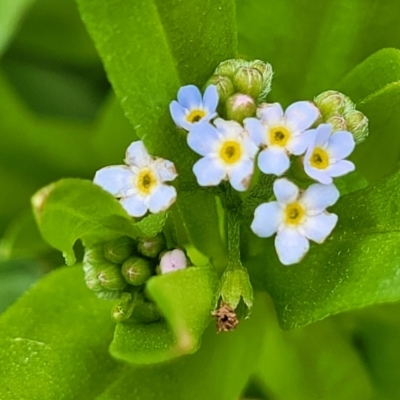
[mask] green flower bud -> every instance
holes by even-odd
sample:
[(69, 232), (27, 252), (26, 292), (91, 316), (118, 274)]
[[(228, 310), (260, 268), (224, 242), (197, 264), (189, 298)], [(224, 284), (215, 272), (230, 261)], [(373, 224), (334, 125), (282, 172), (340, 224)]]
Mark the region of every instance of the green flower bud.
[(218, 75), (223, 75), (233, 79), (235, 74), (239, 67), (240, 67), (246, 64), (246, 61), (241, 59), (232, 59), (224, 61), (223, 62), (219, 64), (214, 73)]
[(105, 262), (104, 253), (102, 244), (98, 245), (96, 245), (90, 248), (86, 248), (85, 251), (83, 259), (83, 267), (84, 271), (90, 270), (95, 265), (101, 264)]
[(122, 268), (122, 273), (126, 281), (130, 284), (137, 286), (144, 284), (152, 275), (152, 269), (148, 260), (138, 257), (132, 256), (123, 263)]
[(135, 303), (134, 301), (131, 293), (129, 293), (125, 292), (121, 294), (121, 297), (117, 301), (112, 309), (111, 314), (112, 318), (117, 322), (121, 322), (129, 318), (131, 315), (133, 311)]
[(218, 299), (217, 297), (217, 302), (221, 299), (223, 303), (233, 310), (237, 308), (241, 299), (247, 307), (249, 313), (253, 305), (253, 289), (248, 274), (247, 269), (242, 266), (233, 267), (227, 267), (221, 278)]
[(241, 67), (243, 68), (239, 68), (234, 77), (234, 83), (238, 91), (242, 93), (247, 94), (255, 99), (257, 99), (261, 92), (262, 88), (263, 79), (261, 73), (257, 69), (253, 68), (245, 67)]
[(226, 76), (222, 75), (213, 75), (208, 81), (206, 85), (206, 87), (210, 85), (215, 85), (217, 89), (219, 97), (219, 103), (221, 104), (225, 102), (229, 96), (231, 96), (234, 92), (234, 87), (232, 82), (230, 78)]
[(343, 115), (349, 107), (352, 107), (351, 101), (348, 97), (337, 91), (329, 90), (318, 95), (314, 100), (321, 113), (324, 120), (325, 121), (331, 117), (337, 115)]
[(248, 67), (259, 71), (262, 77), (260, 94), (258, 96), (258, 102), (261, 102), (265, 100), (267, 96), (271, 89), (272, 78), (273, 76), (273, 72), (271, 64), (264, 62), (260, 60), (257, 60), (248, 62)]
[(347, 124), (345, 118), (339, 115), (335, 115), (326, 120), (326, 123), (330, 123), (332, 125), (333, 131), (336, 131), (347, 130)]
[(367, 137), (369, 133), (368, 128), (368, 118), (360, 111), (355, 110), (351, 112), (346, 116), (347, 130), (352, 133), (357, 144), (363, 142)]
[(161, 233), (153, 237), (149, 238), (139, 238), (137, 247), (139, 252), (143, 255), (147, 257), (154, 258), (158, 256), (158, 254), (166, 248), (166, 240), (164, 235)]
[(244, 94), (238, 93), (228, 98), (226, 105), (225, 113), (228, 120), (235, 120), (240, 123), (246, 118), (254, 116), (256, 112), (257, 107), (254, 100), (251, 96)]
[(88, 288), (94, 291), (101, 291), (104, 289), (112, 291), (119, 291), (125, 288), (127, 284), (123, 276), (122, 275), (120, 266), (107, 262), (101, 264), (93, 265), (85, 271), (85, 280)]
[(104, 257), (108, 260), (112, 262), (112, 263), (121, 264), (133, 254), (134, 250), (134, 240), (126, 236), (113, 240), (108, 242), (104, 244)]

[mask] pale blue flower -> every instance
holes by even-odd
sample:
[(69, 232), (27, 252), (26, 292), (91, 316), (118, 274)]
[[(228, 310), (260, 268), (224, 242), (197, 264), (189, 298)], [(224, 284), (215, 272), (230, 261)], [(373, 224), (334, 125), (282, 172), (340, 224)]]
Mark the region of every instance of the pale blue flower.
[(258, 159), (258, 165), (261, 171), (267, 174), (281, 175), (289, 168), (290, 164), (289, 154), (300, 155), (306, 151), (308, 144), (308, 137), (302, 134), (319, 118), (319, 111), (317, 107), (310, 102), (304, 101), (299, 101), (291, 105), (284, 111), (279, 103), (267, 104), (262, 104), (257, 111), (257, 117), (260, 119), (252, 118), (247, 119), (250, 135), (255, 144), (264, 149), (260, 153)]
[(193, 165), (193, 171), (200, 186), (216, 186), (223, 180), (229, 180), (233, 188), (239, 191), (243, 191), (248, 188), (254, 169), (254, 158), (257, 153), (258, 148), (251, 140), (246, 130), (238, 123), (234, 121), (227, 121), (219, 118), (214, 121), (215, 126), (207, 122), (202, 122), (194, 126), (190, 131), (187, 137), (189, 147), (203, 157)]
[(163, 274), (183, 269), (187, 267), (188, 262), (185, 253), (179, 249), (175, 249), (170, 251), (165, 252), (161, 257), (160, 262), (160, 272)]
[(129, 215), (136, 217), (140, 217), (146, 214), (148, 210), (152, 213), (156, 213), (166, 210), (176, 199), (176, 190), (174, 187), (164, 184), (165, 181), (171, 181), (176, 178), (177, 174), (173, 163), (167, 160), (150, 156), (147, 151), (142, 141), (136, 141), (131, 144), (127, 150), (125, 160), (126, 166), (121, 165), (105, 167), (96, 172), (94, 182), (119, 199), (122, 205)]
[(298, 263), (309, 250), (309, 239), (317, 243), (322, 243), (332, 231), (336, 225), (338, 219), (337, 215), (326, 212), (326, 208), (334, 204), (339, 199), (339, 192), (333, 184), (328, 185), (316, 184), (310, 185), (302, 194), (296, 185), (284, 178), (275, 181), (273, 188), (276, 201), (261, 204), (256, 209), (251, 228), (255, 234), (261, 237), (269, 237), (276, 233), (275, 246), (278, 256), (283, 265)]
[(219, 98), (216, 86), (214, 85), (210, 85), (206, 88), (203, 98), (200, 91), (195, 85), (188, 85), (180, 88), (178, 92), (178, 101), (173, 100), (170, 104), (170, 111), (172, 118), (178, 127), (183, 128), (188, 131), (197, 123), (201, 121), (209, 121), (217, 115), (216, 110), (218, 104)]
[(333, 177), (338, 177), (355, 170), (355, 166), (352, 162), (343, 159), (351, 154), (355, 147), (355, 141), (353, 135), (347, 131), (338, 131), (332, 132), (332, 126), (329, 124), (321, 124), (315, 129), (307, 131), (306, 134), (310, 135), (310, 140), (308, 148), (304, 158), (304, 164), (305, 172), (312, 178), (323, 184), (330, 184)]

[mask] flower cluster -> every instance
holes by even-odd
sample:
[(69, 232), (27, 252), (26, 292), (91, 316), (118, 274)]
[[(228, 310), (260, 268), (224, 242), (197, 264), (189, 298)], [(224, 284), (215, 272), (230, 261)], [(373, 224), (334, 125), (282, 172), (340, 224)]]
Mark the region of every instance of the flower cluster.
[[(262, 173), (279, 177), (272, 186), (276, 200), (260, 204), (255, 210), (251, 228), (255, 234), (261, 237), (269, 237), (276, 233), (275, 245), (280, 261), (286, 265), (299, 262), (309, 249), (309, 239), (319, 244), (324, 241), (336, 225), (338, 218), (335, 214), (330, 214), (325, 210), (339, 199), (339, 192), (333, 184), (333, 178), (342, 176), (354, 170), (354, 164), (346, 159), (355, 148), (354, 132), (339, 127), (330, 121), (346, 117), (347, 125), (360, 114), (346, 98), (345, 112), (340, 108), (341, 114), (335, 112), (335, 104), (343, 105), (337, 100), (346, 97), (339, 93), (318, 96), (320, 105), (323, 99), (323, 114), (316, 102), (304, 101), (295, 102), (284, 110), (280, 104), (263, 102), (270, 89), (272, 70), (260, 61), (244, 64), (235, 60), (231, 63), (225, 62), (216, 70), (216, 74), (211, 78), (203, 96), (196, 86), (191, 85), (180, 87), (177, 98), (170, 105), (171, 116), (177, 126), (187, 132), (187, 145), (201, 157), (193, 166), (193, 172), (200, 186), (215, 186), (226, 180), (236, 190), (242, 192), (250, 188), (256, 165)], [(292, 166), (300, 164), (291, 162), (297, 158), (300, 162), (302, 171), (312, 180), (318, 182), (301, 189), (283, 175), (289, 176)], [(363, 115), (363, 126), (357, 125), (358, 132), (366, 137), (365, 119)]]

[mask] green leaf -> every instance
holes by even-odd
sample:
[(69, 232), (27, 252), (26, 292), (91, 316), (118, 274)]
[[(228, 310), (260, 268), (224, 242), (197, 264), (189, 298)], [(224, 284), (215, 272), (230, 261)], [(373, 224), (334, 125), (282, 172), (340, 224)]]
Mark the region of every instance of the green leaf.
[(0, 4), (0, 56), (4, 51), (10, 40), (13, 34), (17, 28), (21, 19), (33, 2), (33, 0), (14, 0), (12, 1), (2, 1)]
[[(134, 219), (130, 217), (115, 198), (98, 186), (89, 181), (74, 179), (64, 179), (48, 186), (36, 193), (32, 199), (36, 219), (42, 235), (52, 246), (63, 252), (68, 265), (73, 264), (76, 260), (73, 247), (77, 239), (81, 239), (86, 246), (99, 242), (111, 240), (121, 236), (129, 236), (134, 238), (146, 234), (134, 223)], [(157, 222), (156, 226), (161, 226), (160, 220), (166, 216), (152, 216)], [(150, 224), (152, 234), (154, 229)]]
[(162, 362), (186, 354), (193, 353), (198, 350), (203, 332), (209, 323), (217, 282), (217, 278), (214, 270), (207, 267), (191, 267), (183, 270), (154, 277), (147, 282), (147, 292), (156, 303), (166, 320), (149, 324), (144, 324), (124, 322), (117, 325), (113, 342), (110, 347), (111, 354), (116, 358), (136, 364)]
[[(136, 133), (144, 142), (150, 153), (174, 161), (179, 175), (177, 182), (179, 195), (177, 201), (177, 205), (184, 223), (195, 246), (210, 257), (217, 259), (224, 259), (222, 240), (219, 236), (214, 197), (199, 192), (196, 196), (186, 195), (182, 192), (197, 186), (191, 169), (197, 157), (188, 147), (184, 137), (177, 131), (169, 114), (169, 104), (175, 98), (180, 85), (191, 83), (202, 86), (219, 62), (234, 56), (236, 43), (234, 21), (234, 5), (232, 0), (205, 1), (195, 0), (189, 5), (170, 0), (136, 1), (117, 1), (77, 0), (84, 21), (104, 63), (109, 78), (127, 116), (133, 125)], [(204, 218), (204, 209), (210, 214)], [(193, 213), (187, 214), (186, 209), (191, 209)]]
[(400, 280), (399, 267), (400, 251), (399, 247), (400, 195), (400, 173), (398, 172), (379, 183), (342, 197), (331, 210), (339, 216), (339, 221), (331, 236), (322, 245), (312, 244), (310, 250), (301, 263), (287, 267), (280, 264), (276, 254), (272, 238), (262, 240), (249, 233), (245, 263), (251, 271), (253, 285), (261, 285), (269, 291), (274, 301), (281, 326), (286, 329), (308, 324), (336, 313), (363, 307), (373, 304), (400, 300)]
[(0, 399), (34, 399), (53, 400), (57, 398), (93, 399), (115, 380), (118, 373), (118, 365), (108, 356), (107, 347), (111, 339), (114, 326), (109, 314), (110, 303), (98, 299), (83, 285), (83, 274), (80, 267), (58, 269), (47, 276), (3, 314), (0, 319), (0, 329), (2, 333), (0, 340)]

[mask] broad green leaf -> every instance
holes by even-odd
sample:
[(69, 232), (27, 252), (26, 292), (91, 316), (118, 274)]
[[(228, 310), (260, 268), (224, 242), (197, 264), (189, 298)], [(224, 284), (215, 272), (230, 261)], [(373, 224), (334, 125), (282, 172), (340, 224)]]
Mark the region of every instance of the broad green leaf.
[(72, 267), (59, 269), (48, 275), (4, 313), (0, 319), (0, 330), (2, 334), (0, 340), (0, 398), (13, 400), (30, 399), (52, 400), (57, 399), (93, 399), (118, 377), (118, 365), (113, 361), (106, 350), (111, 339), (114, 326), (109, 314), (110, 303), (99, 299), (84, 286), (81, 267)]
[(144, 324), (124, 322), (117, 325), (114, 338), (110, 348), (111, 354), (117, 358), (134, 364), (153, 363), (169, 360), (184, 354), (193, 353), (198, 350), (203, 332), (209, 324), (217, 282), (217, 278), (214, 270), (207, 267), (191, 267), (184, 270), (154, 277), (147, 282), (147, 290), (149, 294), (156, 303), (166, 319), (158, 323)]
[[(42, 235), (52, 246), (63, 252), (67, 264), (72, 265), (76, 260), (73, 247), (77, 239), (81, 239), (85, 246), (95, 243), (107, 241), (122, 236), (129, 236), (134, 238), (146, 234), (134, 223), (134, 219), (130, 217), (115, 198), (98, 186), (89, 181), (74, 179), (64, 179), (48, 186), (36, 193), (32, 199), (36, 219)], [(157, 215), (146, 217), (157, 221), (156, 226), (161, 226), (160, 219), (164, 218), (163, 213), (161, 217)], [(155, 228), (150, 223), (151, 234)]]
[[(184, 223), (195, 246), (210, 257), (217, 259), (223, 259), (223, 246), (217, 229), (218, 225), (215, 202), (213, 197), (199, 191), (196, 196), (186, 195), (181, 192), (192, 189), (195, 182), (192, 167), (196, 159), (195, 155), (188, 147), (184, 137), (178, 133), (169, 114), (169, 103), (174, 99), (180, 86), (191, 83), (202, 86), (219, 62), (234, 56), (236, 41), (234, 23), (234, 6), (231, 0), (206, 1), (194, 0), (189, 5), (171, 0), (135, 1), (121, 1), (77, 0), (82, 16), (95, 43), (117, 96), (136, 133), (145, 143), (150, 153), (174, 161), (179, 175), (177, 184), (182, 196), (178, 196), (177, 205)], [(190, 207), (192, 214), (185, 213)]]
[(248, 247), (245, 252), (245, 264), (251, 269), (253, 285), (261, 285), (269, 291), (273, 299), (281, 326), (286, 329), (308, 324), (324, 318), (332, 314), (363, 307), (373, 304), (400, 300), (400, 274), (398, 273), (400, 264), (399, 233), (400, 209), (400, 172), (394, 174), (377, 184), (342, 197), (332, 209), (339, 217), (339, 223), (329, 238), (322, 245), (312, 244), (310, 250), (301, 263), (287, 267), (280, 264), (275, 251), (273, 238), (267, 239), (260, 239), (248, 232)]
[(270, 398), (274, 400), (299, 400), (322, 399), (326, 400), (343, 399), (371, 399), (373, 389), (368, 372), (357, 350), (354, 346), (350, 335), (345, 335), (336, 320), (332, 318), (301, 328), (294, 329), (290, 331), (282, 331), (279, 327), (271, 305), (265, 315), (268, 327), (266, 331), (264, 343), (260, 350), (261, 354), (254, 375), (254, 379), (258, 386), (265, 390), (266, 394), (273, 393)]
[(252, 319), (241, 322), (236, 331), (226, 334), (216, 334), (214, 327), (210, 327), (205, 334), (201, 348), (196, 354), (183, 357), (168, 363), (149, 367), (147, 366), (126, 371), (120, 374), (117, 380), (99, 396), (98, 400), (120, 400), (132, 397), (149, 400), (199, 400), (210, 399), (227, 400), (238, 399), (254, 369), (259, 356), (263, 338), (268, 327), (265, 318), (265, 307), (261, 298), (256, 302)]
[(33, 0), (17, 0), (9, 1), (5, 0), (0, 3), (0, 56), (1, 56), (17, 28), (19, 24), (21, 19), (25, 13), (29, 8), (33, 2)]
[(275, 72), (272, 88), (272, 99), (286, 104), (301, 99), (309, 99), (325, 90), (337, 89), (338, 83), (342, 77), (368, 56), (385, 47), (400, 48), (400, 34), (398, 29), (400, 18), (395, 0), (383, 3), (370, 0), (330, 0), (322, 2), (315, 0), (271, 0), (267, 2), (260, 0), (236, 0), (237, 6), (239, 41), (239, 52), (250, 59), (257, 58), (270, 62)]

